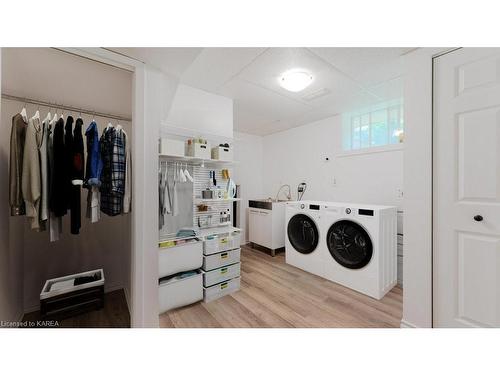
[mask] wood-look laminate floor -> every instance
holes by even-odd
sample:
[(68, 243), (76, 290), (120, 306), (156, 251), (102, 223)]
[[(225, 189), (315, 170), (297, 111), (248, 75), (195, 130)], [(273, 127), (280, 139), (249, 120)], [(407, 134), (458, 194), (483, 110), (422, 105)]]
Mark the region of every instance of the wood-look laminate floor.
[(201, 302), (164, 313), (160, 317), (160, 327), (168, 328), (233, 327), (243, 328), (256, 327), (264, 328), (271, 327), (316, 327), (320, 328), (335, 327), (361, 327), (382, 328), (399, 327), (402, 314), (402, 288), (394, 287), (383, 299), (379, 301), (347, 288), (296, 268), (285, 263), (285, 257), (283, 252), (277, 254), (274, 258), (262, 251), (243, 245), (241, 255), (241, 290), (237, 292), (209, 303)]
[[(106, 293), (104, 299), (104, 308), (102, 309), (89, 312), (73, 317), (58, 321), (58, 328), (130, 328), (130, 317), (123, 289), (108, 293)], [(29, 321), (32, 322), (36, 322), (40, 320), (40, 311), (36, 311), (25, 315), (23, 318), (23, 322)]]

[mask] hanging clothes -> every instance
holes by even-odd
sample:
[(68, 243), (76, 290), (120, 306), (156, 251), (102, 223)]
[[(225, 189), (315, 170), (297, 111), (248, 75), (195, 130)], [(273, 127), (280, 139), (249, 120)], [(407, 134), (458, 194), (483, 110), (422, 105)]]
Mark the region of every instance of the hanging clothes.
[(118, 124), (117, 128), (123, 135), (123, 139), (125, 147), (125, 174), (124, 187), (123, 204), (122, 213), (126, 214), (130, 212), (131, 208), (131, 187), (132, 177), (131, 173), (132, 169), (131, 154), (129, 140), (127, 134), (123, 128)]
[(86, 168), (84, 186), (88, 189), (87, 196), (87, 202), (86, 217), (90, 219), (91, 223), (95, 223), (100, 220), (100, 193), (99, 188), (101, 184), (100, 178), (103, 166), (100, 151), (99, 139), (97, 123), (93, 120), (86, 130), (85, 134), (86, 138), (87, 152)]
[(47, 221), (49, 217), (48, 208), (48, 200), (49, 196), (48, 185), (49, 180), (48, 171), (48, 153), (47, 155), (49, 125), (51, 118), (49, 113), (43, 121), (41, 125), (42, 127), (42, 133), (41, 142), (38, 149), (39, 151), (40, 165), (41, 185), (41, 189), (40, 210), (39, 214), (40, 230), (46, 230), (47, 225)]
[(54, 211), (51, 203), (53, 199), (52, 195), (54, 187), (54, 129), (57, 122), (57, 114), (55, 114), (53, 118), (49, 123), (48, 129), (47, 144), (47, 156), (48, 164), (47, 162), (48, 178), (48, 194), (49, 228), (49, 232), (50, 242), (58, 241), (62, 232), (62, 217), (57, 217)]
[(165, 224), (164, 212), (165, 210), (165, 202), (164, 200), (165, 196), (164, 191), (166, 188), (166, 184), (164, 179), (163, 176), (162, 168), (162, 164), (160, 162), (160, 167), (158, 172), (159, 188), (159, 213), (158, 211), (159, 217), (159, 229), (161, 230)]
[(19, 113), (12, 117), (12, 123), (10, 141), (10, 153), (9, 188), (9, 199), (11, 216), (25, 215), (26, 211), (25, 204), (22, 193), (22, 182), (23, 160), (26, 132), (28, 124), (24, 117)]
[(52, 189), (50, 193), (49, 204), (50, 210), (54, 213), (56, 217), (61, 217), (67, 214), (67, 205), (68, 199), (66, 185), (66, 155), (64, 139), (64, 129), (65, 125), (64, 120), (61, 116), (54, 127), (53, 142), (53, 171), (51, 176), (52, 182)]
[(71, 158), (72, 164), (71, 176), (70, 212), (71, 234), (79, 234), (81, 226), (81, 187), (84, 181), (84, 150), (82, 130), (83, 120), (79, 117), (76, 121), (73, 132)]
[(104, 131), (100, 142), (101, 156), (103, 163), (103, 169), (101, 175), (101, 185), (100, 189), (101, 195), (101, 211), (110, 216), (116, 216), (122, 212), (123, 197), (124, 193), (125, 171), (125, 149), (123, 139), (123, 133), (117, 132), (115, 128), (108, 126)]
[(72, 116), (68, 116), (64, 128), (64, 146), (65, 154), (64, 158), (65, 166), (64, 182), (65, 194), (65, 204), (67, 209), (70, 209), (71, 196), (72, 192), (72, 186), (73, 160), (73, 127), (74, 119)]
[(34, 117), (29, 119), (26, 134), (23, 159), (22, 184), (22, 192), (26, 207), (26, 215), (28, 218), (32, 229), (36, 230), (40, 230), (39, 216), (41, 192), (41, 171), (39, 149), (42, 137), (42, 132), (41, 123), (38, 110)]

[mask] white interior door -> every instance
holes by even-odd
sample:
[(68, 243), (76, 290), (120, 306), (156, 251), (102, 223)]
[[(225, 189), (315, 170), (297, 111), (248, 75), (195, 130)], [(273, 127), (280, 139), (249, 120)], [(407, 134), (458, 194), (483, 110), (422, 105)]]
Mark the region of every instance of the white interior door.
[(500, 327), (500, 100), (500, 49), (466, 48), (449, 53), (434, 60), (434, 177), (434, 268), (433, 318), (435, 327)]

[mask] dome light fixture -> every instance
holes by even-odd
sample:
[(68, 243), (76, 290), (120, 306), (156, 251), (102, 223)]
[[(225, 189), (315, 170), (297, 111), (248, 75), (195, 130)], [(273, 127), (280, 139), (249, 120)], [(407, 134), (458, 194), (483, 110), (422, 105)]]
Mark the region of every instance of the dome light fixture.
[(283, 73), (279, 78), (279, 82), (280, 86), (289, 91), (294, 92), (298, 92), (303, 90), (312, 83), (313, 77), (311, 73), (306, 71), (302, 69), (290, 69)]

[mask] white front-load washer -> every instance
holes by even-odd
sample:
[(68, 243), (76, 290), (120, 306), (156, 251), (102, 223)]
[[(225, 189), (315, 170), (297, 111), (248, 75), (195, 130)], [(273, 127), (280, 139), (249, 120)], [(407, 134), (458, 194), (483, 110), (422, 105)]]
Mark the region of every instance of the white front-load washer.
[(326, 203), (322, 208), (322, 217), (320, 230), (323, 234), (324, 246), (322, 246), (324, 257), (324, 277), (328, 279), (377, 299), (380, 299), (397, 284), (397, 207), (342, 203)]
[(323, 276), (323, 255), (319, 248), (323, 243), (320, 226), (321, 214), (321, 202), (305, 201), (287, 202), (285, 216), (286, 228), (285, 255), (286, 263), (316, 275)]

